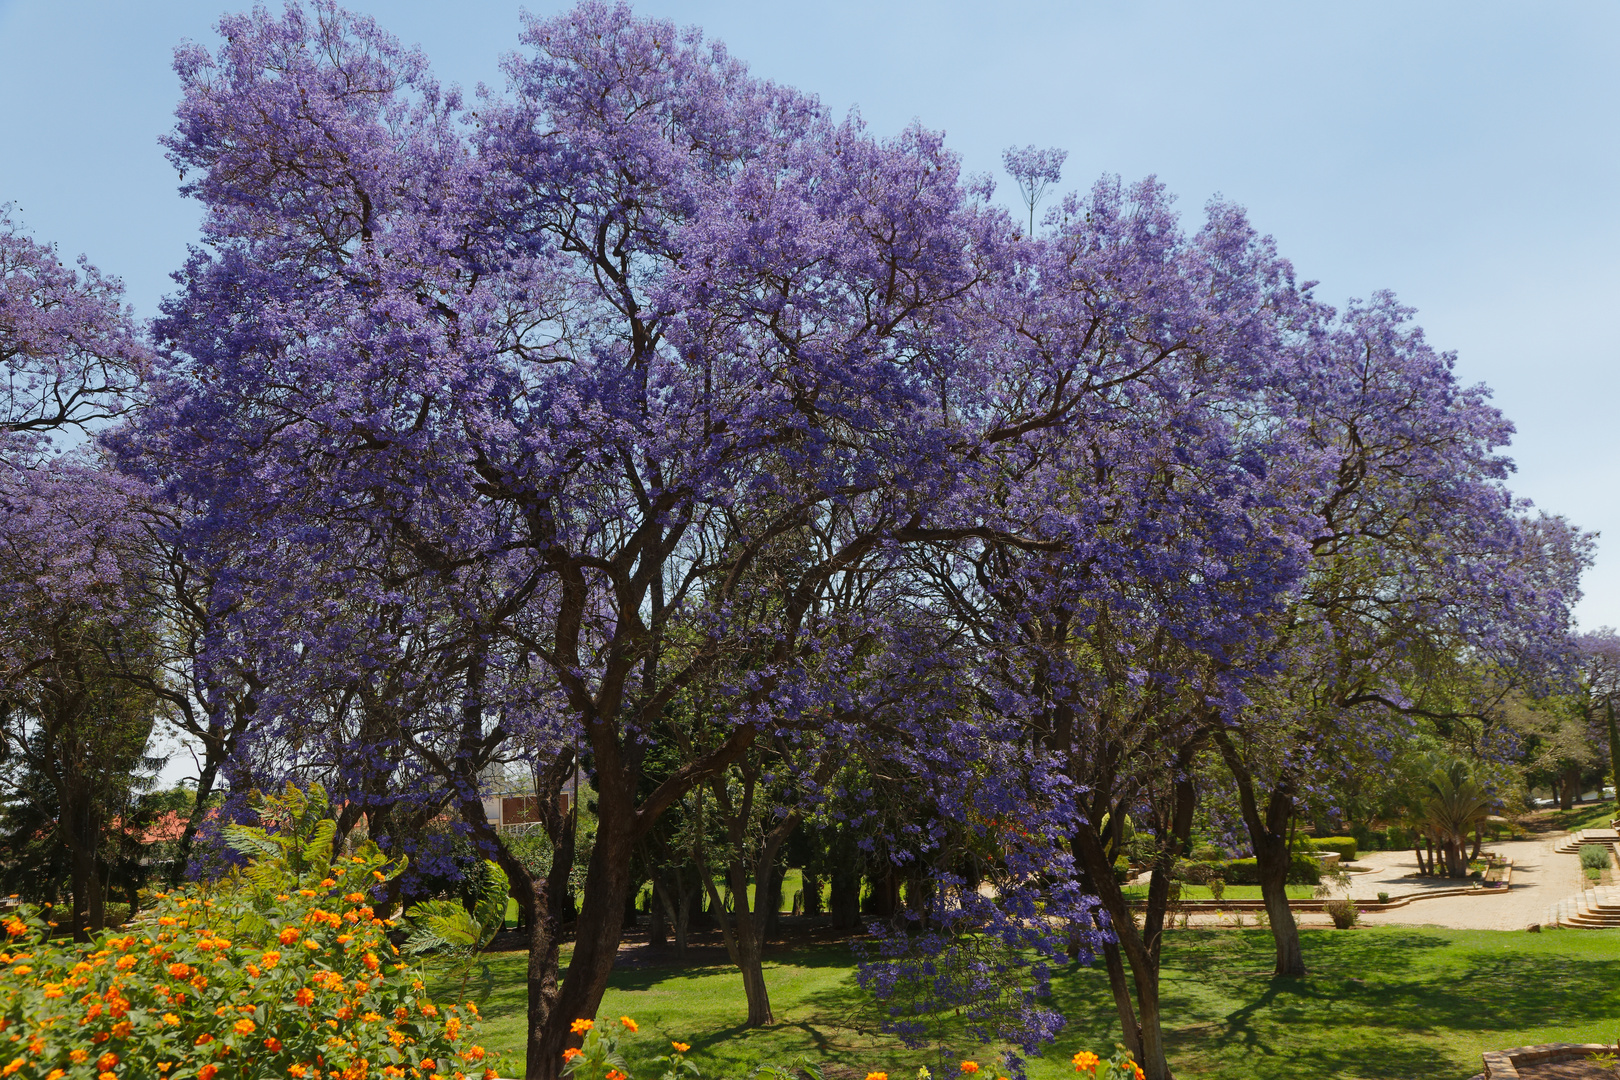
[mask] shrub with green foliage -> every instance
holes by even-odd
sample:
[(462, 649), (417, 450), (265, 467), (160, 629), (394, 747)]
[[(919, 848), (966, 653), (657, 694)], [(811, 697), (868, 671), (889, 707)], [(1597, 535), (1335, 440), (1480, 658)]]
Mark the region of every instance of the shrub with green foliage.
[(333, 852), (335, 825), (319, 785), (305, 792), (289, 786), (284, 795), (260, 801), (262, 827), (230, 826), (225, 838), (251, 862), (222, 879), (155, 896), (156, 904), (120, 934), (102, 933), (85, 945), (55, 935), (44, 910), (23, 905), (5, 921), (6, 951), (0, 953), (0, 1029), (9, 1039), (0, 1074), (18, 1080), (104, 1080), (108, 1077), (171, 1080), (350, 1080), (379, 1076), (394, 1080), (496, 1075), (485, 1051), (468, 1039), (476, 1006), (438, 1006), (425, 996), (421, 974), (400, 958), (386, 936), (391, 924), (375, 916), (366, 892), (403, 870), (368, 842), (346, 857)]
[(1336, 929), (1344, 930), (1354, 927), (1359, 920), (1360, 912), (1354, 902), (1348, 899), (1337, 899), (1324, 902), (1324, 911), (1330, 916)]
[(1611, 861), (1607, 848), (1597, 844), (1582, 844), (1579, 849), (1580, 866), (1587, 869), (1605, 869), (1610, 867)]
[(1342, 862), (1354, 862), (1358, 851), (1358, 843), (1355, 837), (1322, 837), (1311, 839), (1310, 843), (1313, 850), (1321, 852), (1334, 852), (1338, 853)]

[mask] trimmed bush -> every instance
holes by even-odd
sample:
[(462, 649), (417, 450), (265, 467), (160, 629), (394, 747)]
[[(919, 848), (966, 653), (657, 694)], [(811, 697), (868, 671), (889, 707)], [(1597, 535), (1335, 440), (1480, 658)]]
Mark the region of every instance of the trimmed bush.
[(6, 949), (0, 956), (0, 1029), (11, 1034), (4, 1075), (34, 1078), (136, 1077), (205, 1080), (236, 1078), (495, 1076), (485, 1051), (468, 1040), (475, 1006), (438, 1006), (425, 997), (422, 974), (400, 958), (386, 936), (391, 924), (376, 917), (365, 894), (401, 870), (368, 842), (349, 857), (333, 857), (335, 826), (318, 785), (307, 794), (290, 787), (285, 797), (268, 800), (264, 814), (278, 829), (228, 827), (227, 839), (253, 861), (222, 880), (155, 896), (154, 906), (119, 934), (104, 932), (82, 946), (53, 934), (45, 912), (25, 904), (5, 921)]
[(1587, 869), (1602, 869), (1609, 868), (1611, 864), (1610, 856), (1606, 847), (1596, 844), (1582, 844), (1579, 850), (1580, 865)]
[(1347, 899), (1329, 900), (1324, 903), (1324, 909), (1330, 916), (1336, 929), (1349, 929), (1355, 926), (1359, 920), (1359, 910), (1353, 902)]
[(1338, 853), (1342, 862), (1354, 862), (1358, 849), (1357, 840), (1353, 837), (1326, 837), (1310, 839), (1311, 846), (1314, 850), (1322, 852), (1334, 852)]

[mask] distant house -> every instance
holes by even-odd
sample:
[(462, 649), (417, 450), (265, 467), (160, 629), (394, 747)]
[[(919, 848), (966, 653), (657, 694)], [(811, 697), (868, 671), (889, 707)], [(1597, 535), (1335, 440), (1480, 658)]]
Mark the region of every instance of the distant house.
[[(499, 832), (527, 832), (540, 825), (539, 798), (534, 792), (534, 776), (527, 768), (510, 764), (491, 766), (483, 776), (482, 804), (487, 818)], [(564, 789), (558, 797), (558, 810), (565, 814), (569, 811), (574, 791), (588, 792), (590, 781), (577, 769), (564, 785)]]

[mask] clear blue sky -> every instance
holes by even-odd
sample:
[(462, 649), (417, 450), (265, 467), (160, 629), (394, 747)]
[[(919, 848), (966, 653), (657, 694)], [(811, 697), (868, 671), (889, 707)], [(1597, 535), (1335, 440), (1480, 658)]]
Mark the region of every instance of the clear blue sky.
[[(1418, 312), (1434, 344), (1459, 352), (1462, 378), (1488, 383), (1517, 427), (1515, 490), (1605, 536), (1579, 612), (1583, 627), (1620, 623), (1620, 494), (1614, 413), (1620, 398), (1620, 200), (1620, 4), (1608, 3), (1038, 3), (1007, 5), (836, 0), (812, 5), (655, 0), (637, 9), (705, 28), (763, 76), (816, 93), (838, 113), (857, 104), (875, 132), (893, 132), (914, 118), (944, 131), (971, 171), (999, 170), (999, 151), (1010, 144), (1066, 147), (1065, 187), (1087, 187), (1099, 173), (1162, 177), (1190, 217), (1216, 192), (1242, 204), (1329, 301), (1391, 287)], [(183, 37), (210, 42), (222, 0), (163, 0), (157, 3), (0, 0), (0, 202), (14, 202), (33, 233), (122, 276), (139, 315), (150, 316), (195, 233), (196, 208), (181, 200), (155, 140), (168, 126), (177, 91), (169, 51)], [(517, 46), (515, 2), (355, 0), (407, 43), (421, 44), (443, 82), (500, 84), (497, 59)], [(561, 6), (532, 2), (541, 15)]]

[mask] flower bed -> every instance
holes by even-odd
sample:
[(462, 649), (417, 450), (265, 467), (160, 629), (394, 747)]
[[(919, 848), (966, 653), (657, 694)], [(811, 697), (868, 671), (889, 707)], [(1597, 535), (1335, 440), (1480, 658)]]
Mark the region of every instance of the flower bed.
[(218, 882), (158, 896), (155, 908), (119, 933), (104, 932), (84, 945), (54, 936), (48, 910), (22, 906), (4, 922), (6, 948), (0, 955), (0, 1059), (0, 1077), (15, 1080), (245, 1080), (493, 1079), (485, 1050), (469, 1041), (475, 1006), (440, 1006), (426, 998), (421, 973), (401, 958), (385, 936), (391, 924), (376, 916), (366, 893), (400, 870), (369, 844), (348, 858), (331, 859), (332, 822), (300, 794), (293, 801), (291, 831), (280, 833), (237, 827), (232, 842), (256, 853), (251, 865)]

